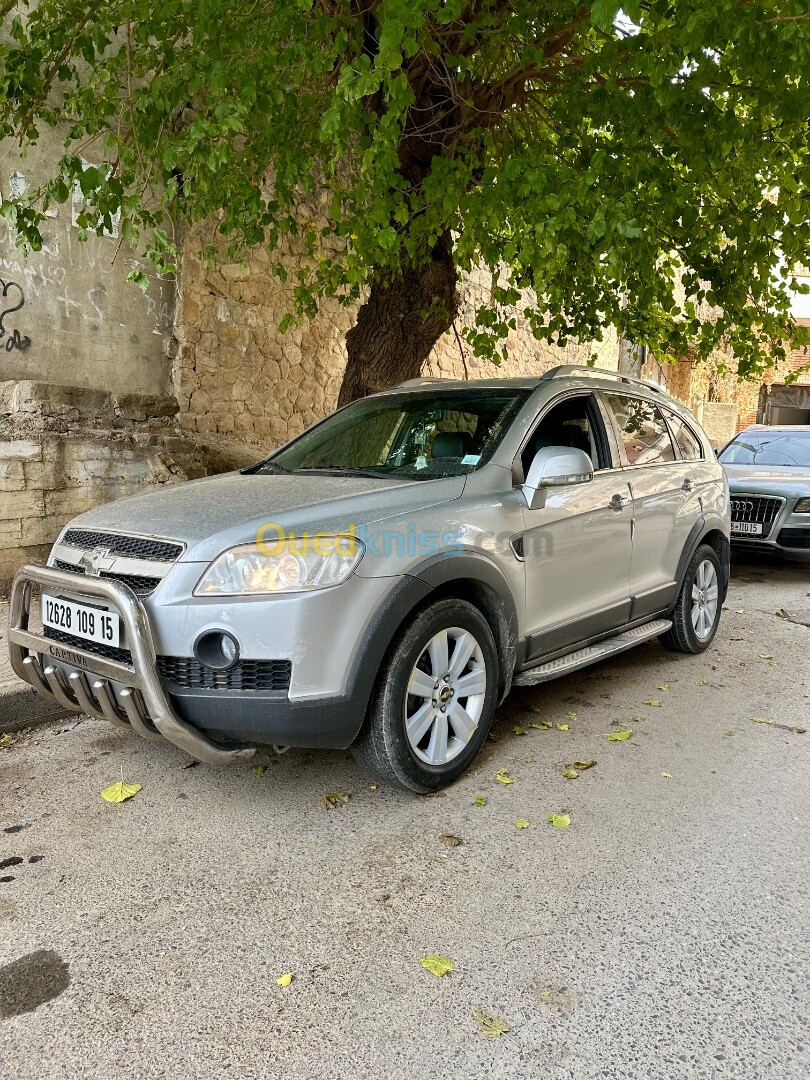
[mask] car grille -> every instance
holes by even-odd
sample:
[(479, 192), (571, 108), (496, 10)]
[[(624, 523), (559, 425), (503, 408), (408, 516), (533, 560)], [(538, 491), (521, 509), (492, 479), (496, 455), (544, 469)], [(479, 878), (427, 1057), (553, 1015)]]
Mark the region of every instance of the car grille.
[[(157, 669), (161, 678), (179, 688), (187, 689), (256, 691), (286, 693), (289, 689), (291, 678), (291, 662), (287, 660), (242, 660), (228, 671), (213, 671), (204, 667), (194, 658), (164, 656), (157, 656)], [(44, 637), (66, 647), (78, 649), (106, 659), (132, 665), (131, 653), (125, 649), (90, 641), (50, 627), (44, 627)]]
[(799, 549), (810, 550), (810, 527), (787, 527), (781, 529), (777, 537), (777, 542), (780, 546)]
[(747, 539), (754, 540), (763, 539), (769, 536), (775, 520), (784, 502), (781, 498), (749, 494), (736, 494), (731, 495), (731, 522), (762, 523), (762, 533), (748, 536), (735, 534), (734, 539)]
[(287, 660), (242, 660), (228, 671), (214, 671), (205, 667), (193, 658), (159, 656), (157, 660), (158, 672), (161, 678), (179, 687), (187, 689), (235, 690), (252, 691), (285, 692), (289, 689), (291, 678), (291, 662)]
[[(148, 597), (157, 587), (161, 583), (162, 578), (145, 577), (129, 574), (121, 574), (103, 571), (99, 574), (100, 578), (119, 582), (126, 585), (141, 599)], [(55, 560), (53, 564), (54, 568), (79, 575), (85, 575), (85, 569), (81, 566), (65, 562), (61, 560)]]
[(133, 664), (131, 654), (128, 650), (99, 643), (75, 636), (48, 626), (44, 626), (43, 633), (45, 637), (57, 643), (93, 654), (106, 659), (129, 665)]
[(166, 541), (153, 540), (136, 536), (130, 536), (111, 533), (75, 529), (66, 531), (59, 542), (75, 547), (92, 551), (95, 547), (104, 547), (108, 549), (109, 554), (153, 561), (173, 562), (183, 553), (183, 545)]

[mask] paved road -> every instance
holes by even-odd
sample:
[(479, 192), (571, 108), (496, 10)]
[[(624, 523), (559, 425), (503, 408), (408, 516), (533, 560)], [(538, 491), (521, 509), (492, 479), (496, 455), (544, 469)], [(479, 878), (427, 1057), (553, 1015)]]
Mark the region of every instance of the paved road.
[[(777, 616), (779, 609), (810, 623), (810, 571), (737, 564), (719, 641), (705, 657), (674, 660), (654, 644), (541, 689), (513, 694), (476, 769), (444, 796), (422, 799), (370, 787), (347, 754), (292, 751), (257, 774), (250, 767), (182, 769), (183, 756), (85, 719), (69, 730), (43, 728), (0, 755), (0, 859), (20, 855), (24, 862), (1, 871), (0, 939), (0, 1010), (13, 1013), (52, 994), (39, 1008), (0, 1020), (0, 1074), (4, 1080), (67, 1078), (352, 1078), (359, 1077), (746, 1078), (807, 1077), (808, 777), (810, 737), (788, 729), (810, 723), (809, 626)], [(143, 790), (125, 805), (107, 805), (98, 795), (122, 768)], [(418, 965), (423, 954), (449, 955), (458, 970), (438, 979)], [(511, 1031), (489, 1039), (477, 1030), (476, 1008), (504, 1021)], [(599, 762), (574, 781), (560, 775), (573, 759)], [(565, 809), (573, 821), (566, 830), (546, 825), (547, 814)], [(321, 795), (348, 792), (349, 804), (326, 810)], [(512, 730), (546, 718), (570, 730)], [(634, 731), (627, 742), (606, 742), (618, 723)], [(496, 783), (498, 768), (509, 768), (514, 784)], [(287, 971), (296, 976), (286, 990), (274, 980)]]

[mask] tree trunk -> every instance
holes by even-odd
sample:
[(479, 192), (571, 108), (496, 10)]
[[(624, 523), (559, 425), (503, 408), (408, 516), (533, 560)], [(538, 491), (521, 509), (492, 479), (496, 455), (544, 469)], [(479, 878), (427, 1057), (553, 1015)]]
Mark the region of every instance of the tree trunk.
[(429, 262), (418, 267), (404, 266), (401, 277), (389, 283), (372, 282), (368, 298), (359, 310), (356, 323), (346, 334), (348, 359), (338, 401), (341, 406), (366, 395), (386, 389), (400, 382), (419, 376), (423, 365), (435, 343), (452, 324), (458, 307), (457, 277), (453, 256), (451, 235), (447, 233), (437, 243)]

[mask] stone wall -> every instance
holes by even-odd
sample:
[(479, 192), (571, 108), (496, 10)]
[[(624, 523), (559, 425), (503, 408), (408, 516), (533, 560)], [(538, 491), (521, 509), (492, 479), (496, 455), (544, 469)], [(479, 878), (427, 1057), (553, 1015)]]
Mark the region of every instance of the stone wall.
[[(235, 464), (242, 464), (279, 445), (335, 408), (346, 362), (345, 334), (356, 318), (356, 307), (344, 307), (336, 301), (326, 302), (315, 320), (280, 335), (278, 325), (291, 304), (291, 283), (284, 284), (272, 273), (266, 252), (254, 250), (245, 264), (230, 263), (224, 255), (210, 265), (200, 257), (200, 250), (215, 237), (210, 227), (193, 231), (186, 246), (178, 290), (175, 330), (178, 346), (174, 369), (174, 387), (180, 406), (179, 422), (184, 431), (225, 454)], [(616, 369), (617, 351), (615, 335), (608, 335), (603, 343), (575, 345), (562, 349), (538, 343), (520, 320), (508, 340), (509, 360), (498, 368), (472, 356), (450, 331), (438, 342), (425, 366), (425, 375), (477, 378), (542, 372), (559, 363), (585, 363), (594, 351), (601, 366)], [(479, 274), (462, 282), (462, 303), (457, 325), (461, 336), (490, 287), (489, 275)], [(291, 280), (302, 254), (291, 247), (283, 256)]]
[(0, 382), (0, 595), (4, 594), (14, 573), (25, 561), (42, 561), (62, 527), (78, 513), (145, 487), (201, 476), (224, 467), (222, 460), (200, 452), (196, 444), (179, 433), (175, 420), (177, 405), (173, 398), (91, 391), (26, 381)]

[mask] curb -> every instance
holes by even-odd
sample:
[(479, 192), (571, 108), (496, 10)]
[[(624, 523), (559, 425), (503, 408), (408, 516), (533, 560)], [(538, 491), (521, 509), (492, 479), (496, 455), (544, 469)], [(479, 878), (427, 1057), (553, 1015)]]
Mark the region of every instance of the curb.
[(67, 716), (69, 712), (56, 702), (51, 703), (37, 693), (34, 689), (17, 678), (12, 681), (0, 683), (0, 734), (10, 733), (26, 728), (42, 725)]

